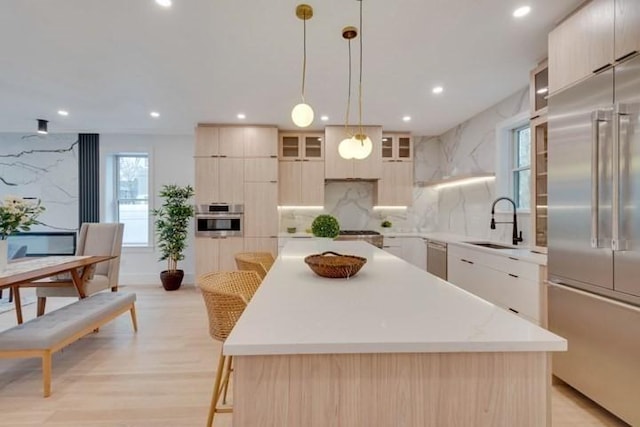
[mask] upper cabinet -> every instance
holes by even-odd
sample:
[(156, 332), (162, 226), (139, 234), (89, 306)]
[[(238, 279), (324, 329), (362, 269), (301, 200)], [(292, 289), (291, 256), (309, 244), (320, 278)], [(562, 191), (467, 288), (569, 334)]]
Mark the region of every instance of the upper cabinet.
[(295, 160), (320, 161), (324, 160), (324, 134), (320, 133), (292, 133), (286, 132), (279, 135), (279, 160)]
[(618, 61), (635, 52), (640, 51), (640, 2), (637, 0), (615, 0), (615, 59)]
[(277, 132), (277, 128), (273, 127), (248, 127), (226, 126), (199, 125), (196, 129), (196, 134), (195, 157), (233, 157), (237, 158), (250, 157), (277, 157), (277, 149), (278, 143)]
[(341, 157), (338, 152), (338, 147), (341, 141), (346, 137), (344, 126), (327, 126), (325, 129), (325, 179), (355, 179), (376, 180), (381, 178), (382, 174), (382, 154), (380, 149), (382, 138), (382, 126), (369, 126), (363, 127), (364, 133), (371, 139), (373, 146), (372, 153), (365, 159), (360, 160), (350, 159), (346, 160)]
[(548, 61), (546, 60), (538, 65), (530, 74), (530, 103), (531, 119), (542, 116), (547, 113), (547, 100), (549, 90), (548, 67)]
[(324, 206), (324, 133), (300, 133), (282, 132), (279, 138), (278, 197), (279, 204), (285, 206)]
[[(614, 23), (615, 11), (614, 0), (594, 0), (578, 10), (549, 34), (549, 91), (553, 93), (604, 69), (613, 64), (617, 57), (614, 53), (614, 33), (618, 33)], [(637, 0), (615, 0), (624, 8), (638, 9)], [(637, 29), (634, 25), (626, 24), (627, 32), (636, 32), (634, 42), (638, 45)]]
[(385, 161), (397, 162), (402, 161), (413, 161), (413, 145), (411, 137), (409, 134), (384, 133), (382, 136), (381, 151), (382, 160)]

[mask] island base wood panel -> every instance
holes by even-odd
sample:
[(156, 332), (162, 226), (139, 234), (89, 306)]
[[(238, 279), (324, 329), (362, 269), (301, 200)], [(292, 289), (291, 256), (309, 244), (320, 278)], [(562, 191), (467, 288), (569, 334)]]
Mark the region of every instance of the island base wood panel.
[(371, 354), (284, 355), (268, 356), (234, 356), (234, 404), (233, 427), (253, 427), (266, 426), (293, 427), (360, 426), (382, 427), (501, 426), (537, 427), (550, 425), (550, 376), (548, 372), (549, 359), (546, 352), (518, 352), (514, 353), (447, 353)]

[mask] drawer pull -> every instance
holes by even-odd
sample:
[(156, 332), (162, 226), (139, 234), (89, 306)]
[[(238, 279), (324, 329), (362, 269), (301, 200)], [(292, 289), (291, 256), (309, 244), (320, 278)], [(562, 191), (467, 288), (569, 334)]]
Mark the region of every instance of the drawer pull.
[(519, 261), (519, 259), (514, 257), (507, 257), (512, 260)]
[(638, 51), (634, 50), (616, 59), (616, 62), (620, 62), (625, 60), (638, 53)]
[(519, 314), (519, 311), (518, 311), (514, 309), (509, 307), (508, 310), (514, 313)]
[(612, 64), (608, 63), (598, 68), (594, 70), (593, 69), (593, 74), (596, 74), (606, 70), (612, 66)]
[(508, 273), (508, 275), (514, 278), (518, 278), (519, 276), (517, 275), (513, 275), (515, 274)]
[(469, 264), (474, 264), (474, 262), (464, 259), (461, 259), (461, 261)]

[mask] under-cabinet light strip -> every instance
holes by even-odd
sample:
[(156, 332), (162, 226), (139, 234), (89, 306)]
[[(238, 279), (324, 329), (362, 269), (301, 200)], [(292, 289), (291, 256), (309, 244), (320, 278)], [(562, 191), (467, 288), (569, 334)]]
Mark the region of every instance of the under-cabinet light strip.
[(324, 206), (278, 206), (278, 209), (283, 210), (320, 210), (324, 209)]
[(373, 206), (373, 209), (376, 210), (403, 210), (407, 209), (407, 206)]
[(436, 190), (447, 188), (479, 183), (496, 179), (495, 176), (486, 176), (484, 177), (473, 177), (462, 179), (456, 181), (438, 184), (434, 186)]

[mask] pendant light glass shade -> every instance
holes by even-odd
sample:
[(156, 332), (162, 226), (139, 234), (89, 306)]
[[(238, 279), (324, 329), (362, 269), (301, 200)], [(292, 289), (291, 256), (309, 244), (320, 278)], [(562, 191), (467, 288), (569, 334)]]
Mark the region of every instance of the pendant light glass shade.
[(302, 85), (301, 92), (302, 102), (293, 107), (291, 114), (292, 120), (295, 125), (302, 128), (310, 126), (312, 124), (314, 117), (314, 113), (312, 108), (305, 101), (304, 94), (305, 96), (306, 68), (306, 21), (312, 18), (313, 14), (313, 8), (309, 5), (305, 4), (301, 4), (296, 7), (296, 16), (303, 21), (303, 56), (302, 79)]
[(373, 146), (372, 142), (370, 138), (364, 134), (357, 134), (352, 139), (352, 147), (353, 157), (358, 160), (366, 159), (372, 152)]
[(354, 147), (354, 142), (353, 138), (344, 138), (338, 146), (338, 150), (340, 157), (347, 160), (355, 158), (354, 151)]
[(314, 119), (314, 114), (313, 110), (309, 105), (304, 103), (300, 103), (293, 107), (291, 114), (291, 117), (295, 125), (302, 128), (307, 127), (311, 125)]

